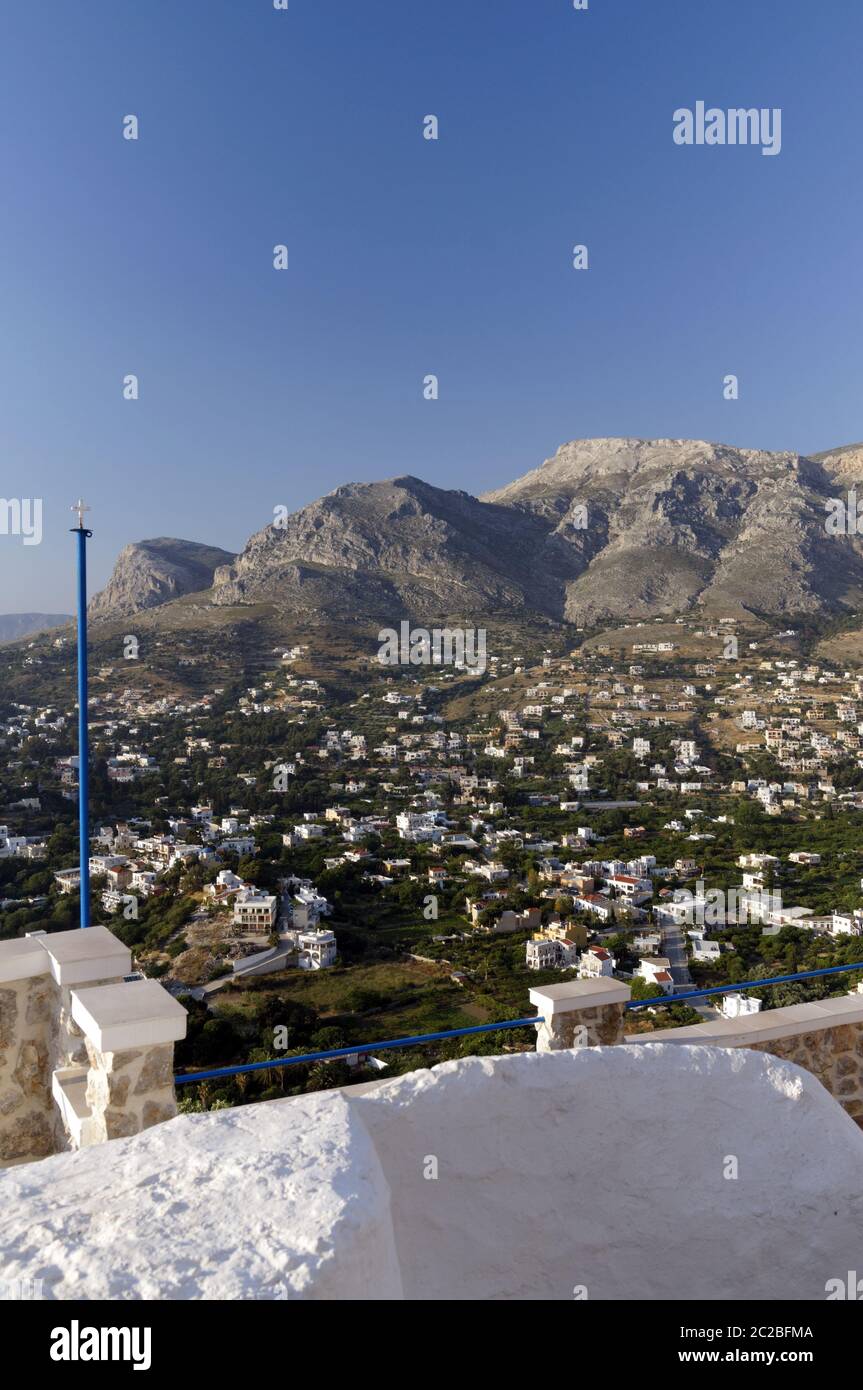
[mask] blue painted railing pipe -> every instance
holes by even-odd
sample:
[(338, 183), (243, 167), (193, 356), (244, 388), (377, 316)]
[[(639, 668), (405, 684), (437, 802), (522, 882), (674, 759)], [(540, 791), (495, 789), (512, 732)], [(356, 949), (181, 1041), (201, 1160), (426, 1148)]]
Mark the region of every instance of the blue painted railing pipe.
[(624, 1007), (628, 1010), (638, 1009), (654, 1005), (675, 1003), (694, 998), (738, 992), (828, 975), (855, 970), (863, 970), (863, 962), (822, 968), (760, 980), (729, 984), (676, 994), (659, 996), (646, 1000), (628, 1001)]
[[(298, 1064), (335, 1060), (389, 1049), (421, 1045), (430, 1042), (518, 1027), (534, 1026), (545, 1021), (541, 1015), (513, 1020), (372, 1043), (364, 1043), (333, 1050), (323, 1051), (254, 1063), (242, 1064), (200, 1072), (179, 1074), (174, 1077), (175, 1084), (179, 1085)], [(648, 1000), (627, 1002), (625, 1009), (632, 1010), (661, 1004), (666, 1005), (689, 999), (738, 992), (855, 970), (863, 970), (863, 961), (851, 964), (823, 968), (760, 980), (729, 984), (692, 991), (677, 995), (661, 995)]]
[(246, 1064), (235, 1065), (208, 1071), (175, 1075), (174, 1080), (177, 1085), (210, 1079), (298, 1064), (332, 1060), (390, 1049), (407, 1047), (440, 1040), (533, 1025), (544, 1022), (543, 1017), (525, 1018), (434, 1033), (372, 1043), (358, 1044), (342, 1048)]

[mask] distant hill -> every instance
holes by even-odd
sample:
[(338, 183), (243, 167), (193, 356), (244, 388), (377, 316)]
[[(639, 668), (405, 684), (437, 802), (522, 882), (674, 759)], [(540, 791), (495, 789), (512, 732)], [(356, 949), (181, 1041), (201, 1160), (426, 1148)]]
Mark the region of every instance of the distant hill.
[(89, 606), (89, 616), (95, 620), (129, 616), (191, 593), (209, 589), (216, 569), (229, 563), (235, 558), (233, 554), (216, 547), (180, 539), (159, 538), (128, 544), (120, 553), (107, 586), (93, 598)]
[(62, 626), (73, 621), (71, 615), (34, 613), (0, 614), (0, 644), (24, 638), (36, 633)]

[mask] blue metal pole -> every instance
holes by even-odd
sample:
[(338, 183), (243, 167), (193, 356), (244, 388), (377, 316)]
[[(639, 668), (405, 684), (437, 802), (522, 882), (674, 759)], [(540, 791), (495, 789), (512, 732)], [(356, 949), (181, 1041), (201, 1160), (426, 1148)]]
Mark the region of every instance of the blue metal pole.
[(88, 681), (86, 542), (92, 533), (83, 526), (83, 504), (79, 504), (79, 527), (73, 528), (78, 538), (77, 560), (78, 590), (77, 617), (78, 734), (80, 897), (80, 928), (90, 927), (89, 820), (88, 812), (89, 794)]

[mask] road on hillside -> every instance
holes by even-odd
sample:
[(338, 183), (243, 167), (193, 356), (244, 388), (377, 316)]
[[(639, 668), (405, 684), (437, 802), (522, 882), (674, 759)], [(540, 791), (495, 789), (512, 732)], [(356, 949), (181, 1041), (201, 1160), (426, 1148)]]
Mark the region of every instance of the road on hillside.
[(662, 953), (669, 961), (671, 975), (674, 983), (675, 993), (694, 987), (688, 967), (683, 929), (677, 924), (662, 927), (661, 940)]

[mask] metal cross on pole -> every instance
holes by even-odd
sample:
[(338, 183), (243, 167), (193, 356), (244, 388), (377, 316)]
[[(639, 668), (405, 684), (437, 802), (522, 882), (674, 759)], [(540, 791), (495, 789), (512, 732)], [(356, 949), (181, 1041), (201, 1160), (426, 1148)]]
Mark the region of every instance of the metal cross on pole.
[(79, 797), (80, 915), (80, 927), (90, 927), (89, 824), (88, 807), (89, 773), (88, 696), (87, 615), (86, 542), (93, 533), (84, 526), (84, 513), (91, 509), (80, 499), (70, 508), (78, 516), (78, 526), (70, 529), (78, 536), (77, 548), (78, 576), (77, 635)]

